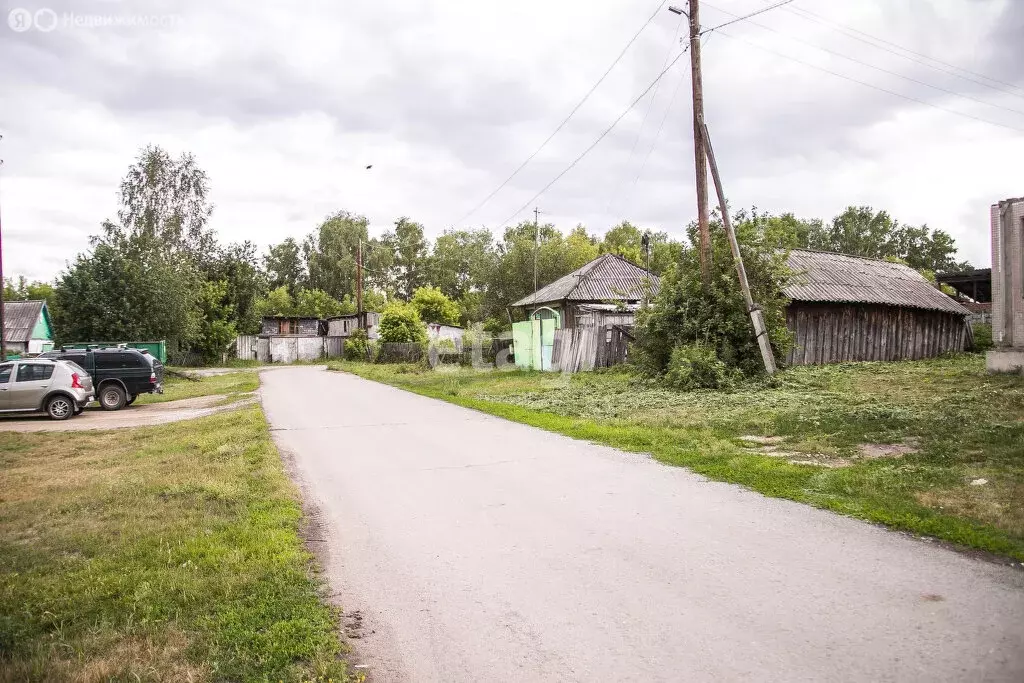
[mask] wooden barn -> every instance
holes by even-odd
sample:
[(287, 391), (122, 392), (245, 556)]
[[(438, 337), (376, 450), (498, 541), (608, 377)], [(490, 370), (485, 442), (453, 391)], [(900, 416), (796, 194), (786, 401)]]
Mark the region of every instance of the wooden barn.
[(795, 346), (786, 359), (790, 365), (812, 365), (856, 361), (892, 361), (927, 358), (966, 348), (969, 333), (967, 318), (969, 311), (936, 288), (919, 273), (906, 265), (840, 254), (805, 250), (792, 250), (787, 263), (795, 275), (783, 293), (792, 300), (787, 310), (787, 323), (795, 338)]

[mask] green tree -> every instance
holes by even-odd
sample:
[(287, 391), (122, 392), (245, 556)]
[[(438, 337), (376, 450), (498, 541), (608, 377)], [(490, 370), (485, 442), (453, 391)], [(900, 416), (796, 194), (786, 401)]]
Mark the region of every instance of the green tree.
[(299, 291), (295, 298), (294, 311), (295, 315), (307, 317), (315, 317), (322, 320), (333, 316), (342, 315), (346, 307), (340, 302), (322, 290), (310, 289), (304, 289)]
[(140, 248), (130, 244), (125, 250), (101, 242), (90, 253), (80, 254), (66, 272), (59, 276), (54, 293), (54, 325), (59, 342), (165, 339), (189, 344), (199, 331), (199, 310), (195, 301), (201, 284), (198, 275), (189, 263), (171, 258), (160, 250)]
[(427, 339), (424, 326), (415, 307), (408, 303), (395, 301), (388, 304), (381, 313), (379, 327), (379, 338), (381, 342), (392, 343), (425, 343)]
[(54, 291), (53, 285), (49, 283), (38, 281), (33, 281), (29, 282), (24, 276), (19, 276), (16, 281), (10, 278), (5, 278), (4, 283), (4, 301), (28, 301), (43, 300), (48, 302), (52, 299)]
[[(712, 277), (710, 289), (702, 286), (698, 251), (691, 247), (684, 248), (679, 263), (668, 270), (662, 278), (660, 289), (650, 305), (638, 312), (634, 361), (648, 374), (661, 375), (672, 369), (677, 385), (686, 385), (694, 375), (695, 362), (707, 370), (716, 364), (708, 362), (707, 348), (727, 368), (749, 375), (763, 372), (762, 360), (738, 282), (729, 244), (717, 215), (712, 223)], [(753, 299), (762, 307), (772, 347), (777, 359), (784, 358), (791, 342), (785, 319), (786, 298), (781, 293), (789, 273), (785, 265), (787, 250), (779, 248), (780, 235), (777, 226), (762, 217), (753, 219), (742, 211), (734, 220)], [(684, 372), (671, 366), (674, 356), (677, 363), (686, 363), (689, 369)], [(690, 244), (696, 244), (696, 227), (690, 226)], [(712, 369), (707, 375), (718, 379), (721, 375)]]
[(459, 306), (445, 295), (438, 287), (420, 287), (415, 291), (410, 304), (415, 308), (421, 320), (427, 323), (436, 323), (450, 325), (458, 325), (460, 318)]
[(368, 219), (364, 216), (352, 214), (346, 211), (340, 211), (327, 217), (314, 234), (307, 237), (303, 244), (303, 250), (308, 272), (308, 288), (319, 289), (340, 300), (346, 295), (354, 295), (356, 279), (356, 258), (359, 242), (368, 242)]
[(256, 312), (259, 317), (270, 316), (285, 316), (294, 315), (296, 309), (294, 299), (289, 292), (288, 287), (283, 285), (268, 292), (266, 296), (260, 300), (256, 302), (255, 307)]
[(166, 150), (158, 146), (150, 145), (143, 148), (123, 179), (119, 191), (120, 206), (117, 224), (108, 221), (103, 224), (103, 234), (95, 239), (114, 244), (148, 245), (161, 250), (166, 254), (185, 255), (196, 264), (202, 264), (215, 245), (215, 239), (207, 224), (214, 208), (208, 199), (209, 187), (207, 174), (198, 166), (194, 157), (186, 153), (174, 160)]
[(968, 263), (956, 261), (957, 248), (952, 237), (942, 230), (930, 230), (927, 225), (917, 227), (898, 224), (886, 211), (877, 211), (867, 206), (850, 206), (827, 225), (817, 224), (810, 229), (797, 245), (812, 248), (878, 259), (893, 258), (899, 259), (917, 270), (939, 272), (963, 270), (970, 267)]
[(642, 245), (643, 232), (628, 221), (624, 221), (618, 225), (612, 228), (606, 233), (599, 246), (600, 253), (612, 253), (623, 257), (636, 265), (644, 265), (646, 260)]
[(475, 230), (447, 230), (435, 240), (429, 263), (429, 280), (432, 285), (439, 288), (446, 296), (454, 300), (463, 300), (469, 293), (481, 291), (485, 288), (495, 266), (496, 259), (493, 236), (489, 230), (482, 228)]
[(270, 288), (285, 286), (293, 296), (304, 284), (306, 280), (305, 264), (300, 246), (294, 238), (288, 237), (280, 243), (270, 247), (264, 261)]
[(259, 316), (256, 310), (256, 302), (268, 292), (267, 274), (262, 270), (256, 247), (252, 242), (247, 242), (229, 244), (225, 247), (218, 246), (207, 259), (202, 276), (207, 280), (213, 282), (223, 282), (225, 286), (224, 302), (229, 308), (229, 318), (240, 332), (247, 334), (255, 334), (259, 328)]
[(206, 363), (217, 362), (228, 346), (236, 338), (237, 330), (234, 320), (234, 308), (230, 301), (228, 281), (203, 281), (200, 286), (197, 298), (197, 303), (200, 315), (198, 332), (192, 346), (193, 349), (199, 352)]
[(403, 216), (395, 224), (394, 230), (387, 232), (382, 238), (382, 245), (390, 249), (394, 256), (391, 268), (394, 274), (394, 280), (397, 296), (409, 302), (416, 289), (426, 283), (428, 275), (428, 266), (429, 244), (424, 235), (423, 226)]

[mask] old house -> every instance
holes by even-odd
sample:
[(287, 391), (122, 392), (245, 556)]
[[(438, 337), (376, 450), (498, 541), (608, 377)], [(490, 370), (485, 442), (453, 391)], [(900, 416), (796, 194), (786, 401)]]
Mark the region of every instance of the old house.
[(659, 278), (648, 271), (615, 254), (604, 254), (573, 272), (543, 287), (534, 293), (513, 303), (510, 307), (523, 310), (530, 319), (554, 319), (554, 328), (573, 328), (583, 324), (593, 324), (595, 314), (603, 311), (617, 313), (617, 324), (632, 324), (633, 315), (645, 297), (656, 293), (659, 285)]
[(4, 301), (4, 336), (7, 352), (11, 354), (37, 354), (54, 349), (52, 326), (46, 301)]
[(965, 349), (968, 336), (967, 309), (940, 291), (915, 270), (903, 264), (833, 253), (796, 249), (791, 251), (787, 264), (795, 275), (783, 292), (791, 301), (787, 309), (787, 325), (794, 335), (795, 344), (786, 361), (793, 365), (825, 364), (852, 361), (891, 361), (927, 358)]
[(333, 355), (326, 334), (326, 324), (314, 317), (280, 316), (267, 316), (262, 319), (259, 335), (240, 335), (236, 341), (236, 349), (237, 357), (242, 360), (256, 360), (262, 362), (278, 362), (287, 363), (299, 360), (315, 360)]

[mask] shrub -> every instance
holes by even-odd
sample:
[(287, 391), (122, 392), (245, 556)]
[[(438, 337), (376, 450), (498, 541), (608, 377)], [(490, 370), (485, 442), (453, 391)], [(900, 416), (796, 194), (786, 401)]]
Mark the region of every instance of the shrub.
[(973, 350), (977, 352), (984, 352), (992, 349), (994, 345), (992, 328), (991, 324), (981, 323), (973, 323), (972, 327), (974, 343), (973, 344)]
[[(719, 219), (712, 224), (712, 253), (711, 282), (706, 288), (701, 281), (699, 251), (691, 247), (684, 249), (679, 260), (662, 277), (658, 294), (637, 315), (635, 330), (636, 341), (631, 350), (631, 363), (644, 374), (653, 377), (662, 376), (668, 371), (677, 347), (699, 345), (710, 348), (719, 361), (745, 375), (763, 374), (763, 363), (740, 288), (728, 241)], [(787, 252), (784, 247), (788, 240), (775, 223), (758, 214), (748, 218), (742, 211), (735, 220), (737, 233), (753, 298), (761, 306), (772, 348), (777, 362), (784, 358), (792, 341), (786, 326), (785, 309), (787, 301), (781, 292), (790, 274), (786, 265)], [(691, 227), (691, 245), (697, 242), (695, 229)]]
[(664, 379), (665, 383), (673, 388), (682, 390), (727, 388), (733, 384), (733, 377), (739, 371), (730, 369), (718, 357), (713, 347), (701, 343), (677, 345), (672, 351)]
[(381, 313), (379, 325), (379, 337), (382, 343), (420, 343), (424, 345), (427, 341), (426, 330), (416, 309), (411, 304), (395, 301), (387, 305)]
[(367, 332), (362, 329), (356, 329), (352, 333), (346, 340), (344, 346), (344, 359), (351, 361), (368, 361), (372, 362), (376, 349), (376, 345), (368, 339)]
[(420, 287), (414, 293), (410, 302), (424, 322), (458, 326), (460, 318), (460, 310), (458, 304), (446, 296), (438, 287)]

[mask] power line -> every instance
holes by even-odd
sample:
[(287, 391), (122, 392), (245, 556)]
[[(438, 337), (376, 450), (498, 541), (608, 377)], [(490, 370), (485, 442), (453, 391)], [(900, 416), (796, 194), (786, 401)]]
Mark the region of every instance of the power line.
[(504, 227), (573, 168), (609, 134), (615, 127), (661, 79), (678, 61), (686, 52), (682, 51), (672, 60), (631, 104), (613, 121), (611, 125), (602, 132), (599, 137), (562, 171), (538, 192), (500, 224), (499, 229)]
[[(644, 116), (633, 143), (626, 165), (627, 173), (639, 143), (660, 88), (660, 80), (648, 102)], [(662, 68), (667, 65), (672, 53), (672, 49), (675, 45), (683, 23), (684, 17), (680, 16), (679, 22), (670, 42), (664, 58)], [(610, 194), (605, 210), (605, 214), (610, 210), (615, 198), (614, 194)]]
[[(863, 61), (858, 59), (788, 34), (758, 22), (750, 21), (749, 24), (782, 36), (789, 40), (803, 44), (835, 56), (861, 65), (874, 70), (903, 79), (929, 88), (978, 103), (1018, 114), (1024, 115), (1024, 111), (994, 103), (939, 86), (881, 67)], [(730, 12), (709, 3), (704, 4), (725, 14), (735, 16)]]
[[(795, 0), (783, 0), (770, 6), (761, 9), (744, 16), (739, 16), (729, 12), (723, 12), (736, 18), (705, 30), (701, 31), (701, 35), (707, 34), (732, 24), (737, 23), (791, 3)], [(713, 6), (705, 2), (709, 6)], [(716, 7), (715, 9), (720, 9)]]
[(461, 224), (482, 207), (502, 189), (545, 148), (548, 143), (558, 134), (606, 78), (641, 34), (661, 10), (668, 0), (662, 0), (656, 9), (633, 36), (611, 64), (597, 81), (555, 129), (527, 159), (520, 164), (503, 182), (472, 209), (456, 222), (456, 225)]
[[(830, 20), (802, 7), (795, 6), (785, 10), (806, 20), (829, 26), (838, 32), (882, 50), (951, 75), (1003, 92), (1020, 97), (1023, 95), (976, 80), (980, 78), (1023, 92), (1024, 90), (1018, 85), (997, 79), (936, 58), (921, 52), (916, 51), (875, 35)], [(908, 55), (914, 55), (921, 58), (971, 75), (973, 78), (949, 71), (913, 58)], [(882, 43), (910, 54), (903, 54), (886, 48), (875, 43)]]
[(1023, 133), (1024, 129), (1009, 125), (1000, 123), (955, 110), (940, 106), (930, 102), (881, 87), (811, 63), (724, 32), (718, 32), (722, 35), (746, 44), (757, 49), (768, 52), (803, 65), (855, 83), (926, 106), (969, 119)]
[[(658, 141), (668, 117), (671, 112), (682, 85), (685, 81), (685, 71), (680, 76), (667, 109), (666, 109), (657, 131), (645, 156), (634, 180), (627, 196), (627, 201), (631, 198)], [(627, 210), (630, 205), (627, 204)]]

